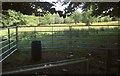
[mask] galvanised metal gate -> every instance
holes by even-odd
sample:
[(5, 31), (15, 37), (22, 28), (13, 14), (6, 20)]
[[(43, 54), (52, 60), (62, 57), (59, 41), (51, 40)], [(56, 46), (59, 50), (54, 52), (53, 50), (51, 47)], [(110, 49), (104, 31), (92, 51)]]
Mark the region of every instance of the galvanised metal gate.
[(17, 27), (9, 27), (5, 28), (3, 30), (3, 27), (0, 31), (1, 31), (1, 35), (0, 38), (1, 36), (0, 46), (1, 44), (0, 49), (0, 62), (4, 61), (6, 58), (7, 58), (17, 50)]

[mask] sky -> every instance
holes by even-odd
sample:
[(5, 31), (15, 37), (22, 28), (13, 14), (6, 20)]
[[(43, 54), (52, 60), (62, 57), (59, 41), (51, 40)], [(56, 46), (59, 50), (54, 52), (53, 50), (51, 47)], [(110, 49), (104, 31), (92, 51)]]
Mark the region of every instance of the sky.
[[(58, 4), (54, 4), (56, 5), (54, 6), (57, 11), (59, 10), (62, 11), (66, 8), (68, 8), (66, 7), (70, 4), (69, 3), (65, 5), (61, 5), (60, 3), (56, 3)], [(81, 12), (82, 12), (81, 8), (76, 9)]]
[[(69, 2), (67, 5), (63, 5), (62, 7), (62, 5), (58, 3), (58, 5), (57, 3), (55, 9), (58, 10), (63, 11), (65, 7), (66, 8), (69, 4)], [(76, 9), (81, 12), (82, 12), (81, 8)]]
[[(63, 11), (69, 4), (69, 3), (65, 5), (62, 6), (60, 2), (54, 5), (56, 6), (52, 7), (54, 8), (58, 11), (59, 9), (59, 11)], [(51, 2), (56, 2), (61, 1), (61, 2), (65, 0), (46, 0), (44, 1)], [(76, 9), (81, 12), (82, 12), (81, 8)]]

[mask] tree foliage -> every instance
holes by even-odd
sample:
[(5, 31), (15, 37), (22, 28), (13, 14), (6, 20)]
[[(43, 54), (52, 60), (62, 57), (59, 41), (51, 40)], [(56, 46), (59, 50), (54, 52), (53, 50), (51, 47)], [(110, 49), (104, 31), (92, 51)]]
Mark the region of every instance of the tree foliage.
[(2, 26), (7, 26), (18, 25), (16, 24), (22, 25), (26, 24), (26, 22), (23, 17), (23, 14), (19, 12), (17, 12), (13, 10), (6, 10), (2, 11)]
[[(48, 11), (53, 14), (53, 13), (57, 13), (61, 16), (59, 17), (63, 16), (65, 19), (66, 15), (68, 16), (72, 14), (72, 12), (73, 12), (77, 9), (75, 8), (81, 7), (84, 11), (88, 11), (87, 10), (92, 4), (93, 8), (93, 15), (97, 16), (100, 15), (105, 15), (116, 16), (120, 16), (118, 15), (119, 9), (119, 2), (62, 2), (62, 5), (64, 5), (68, 4), (68, 7), (64, 9), (64, 14), (63, 11), (56, 11), (54, 7), (53, 9), (52, 6), (56, 6), (54, 4), (58, 3), (56, 2), (52, 2), (54, 3), (48, 2), (3, 2), (2, 5), (3, 10), (13, 9), (14, 10), (19, 11), (24, 14), (31, 15), (29, 14), (35, 13), (37, 15), (39, 14), (35, 11), (37, 11), (37, 9), (41, 8), (43, 11), (43, 13), (47, 13)], [(82, 3), (83, 7), (80, 6)], [(104, 10), (104, 14), (103, 12)]]
[(118, 17), (119, 16), (120, 18), (120, 15), (118, 14), (120, 7), (119, 6), (119, 2), (85, 2), (83, 8), (82, 8), (85, 12), (88, 8), (89, 9), (90, 6), (93, 6), (93, 14), (94, 16), (105, 15), (103, 16), (109, 15), (114, 17), (114, 16)]
[(22, 13), (14, 11), (15, 10), (3, 10), (1, 15), (2, 17), (2, 22), (1, 20), (2, 25), (0, 26), (6, 26), (25, 25), (32, 26), (43, 25), (50, 24), (48, 25), (56, 23), (54, 24), (57, 24), (68, 23), (66, 24), (71, 23), (77, 23), (81, 22), (87, 24), (85, 25), (89, 25), (93, 23), (94, 22), (106, 22), (114, 20), (118, 20), (114, 17), (110, 17), (110, 15), (105, 16), (103, 15), (97, 16), (97, 17), (93, 15), (91, 14), (93, 14), (92, 7), (89, 9), (85, 12), (86, 11), (81, 12), (81, 13), (77, 11), (73, 12), (71, 16), (65, 18), (61, 17), (60, 17), (58, 13), (56, 14), (47, 13), (47, 14), (43, 16), (45, 17), (39, 16), (35, 16), (34, 14), (30, 15), (23, 15)]
[(73, 18), (73, 19), (75, 23), (75, 24), (80, 22), (82, 20), (82, 16), (80, 12), (79, 11), (75, 11), (75, 13), (74, 11), (71, 17)]
[(92, 6), (85, 12), (83, 12), (82, 17), (82, 22), (86, 24), (86, 25), (90, 25), (93, 21), (93, 16), (92, 15), (93, 13)]
[(55, 23), (55, 17), (51, 14), (50, 13), (46, 15), (45, 18), (47, 22), (47, 24), (50, 24), (48, 25)]
[(64, 19), (63, 18), (58, 15), (60, 14), (54, 14), (55, 20), (55, 24), (60, 24), (64, 23)]
[(74, 19), (73, 21), (72, 17), (67, 17), (64, 19), (64, 23), (70, 24), (68, 23), (74, 23)]

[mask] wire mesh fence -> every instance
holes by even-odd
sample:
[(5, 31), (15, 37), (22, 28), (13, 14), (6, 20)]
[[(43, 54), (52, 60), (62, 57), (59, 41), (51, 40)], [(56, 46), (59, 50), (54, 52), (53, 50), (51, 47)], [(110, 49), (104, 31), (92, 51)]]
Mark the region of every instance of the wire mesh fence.
[[(51, 50), (58, 51), (80, 51), (84, 52), (85, 51), (96, 52), (96, 57), (94, 57), (94, 62), (96, 62), (100, 65), (103, 65), (106, 73), (111, 73), (110, 68), (114, 61), (119, 60), (119, 46), (120, 32), (119, 24), (118, 26), (106, 25), (101, 25), (83, 26), (84, 25), (77, 26), (79, 25), (71, 26), (54, 26), (50, 25), (52, 26), (21, 26), (15, 27), (14, 32), (14, 34), (11, 33), (13, 33), (13, 29), (9, 28), (6, 30), (8, 30), (6, 34), (7, 34), (5, 37), (5, 34), (3, 39), (0, 43), (2, 44), (2, 46), (0, 50), (3, 50), (3, 48), (6, 48), (6, 50), (0, 54), (0, 56), (3, 56), (4, 53), (7, 53), (7, 55), (10, 55), (7, 52), (12, 49), (11, 53), (10, 54), (12, 54), (12, 51), (19, 49), (17, 50), (20, 51), (31, 51), (31, 42), (34, 40), (40, 40), (42, 45), (42, 51), (53, 51)], [(6, 45), (2, 43), (7, 42)], [(103, 59), (99, 61), (98, 59)], [(99, 65), (95, 65), (93, 66), (97, 66)], [(15, 49), (13, 50), (13, 47)], [(4, 59), (3, 57), (2, 59)], [(9, 46), (10, 45), (12, 46)], [(102, 58), (99, 58), (100, 57)]]
[[(103, 26), (98, 25), (90, 26), (79, 26), (75, 25), (77, 26), (47, 26), (29, 27), (21, 27), (18, 29), (19, 35), (19, 40), (18, 49), (22, 51), (30, 51), (31, 47), (31, 41), (34, 40), (40, 40), (42, 43), (42, 50), (45, 51), (49, 51), (53, 50), (58, 51), (83, 51), (81, 52), (87, 51), (91, 51), (91, 52), (95, 51), (97, 54), (95, 58), (94, 56), (96, 62), (100, 65), (103, 66), (104, 72), (108, 74), (109, 73), (111, 73), (111, 65), (114, 64), (112, 63), (118, 59), (113, 57), (119, 56), (118, 55), (119, 45), (119, 30), (120, 30), (119, 26), (111, 26), (107, 25)], [(97, 67), (99, 65), (93, 65)]]
[[(22, 27), (18, 29), (19, 37), (19, 49), (25, 51), (30, 50), (31, 46), (30, 45), (32, 40), (40, 40), (42, 43), (42, 48), (45, 49), (54, 49), (52, 48), (57, 49), (63, 48), (65, 49), (72, 50), (76, 48), (81, 49), (119, 49), (117, 48), (118, 47), (114, 48), (108, 46), (109, 44), (109, 39), (107, 38), (114, 38), (114, 40), (117, 36), (118, 38), (118, 26), (102, 26), (102, 28), (99, 24), (99, 26), (47, 26), (31, 27)], [(105, 44), (102, 43), (104, 43), (105, 40)], [(22, 48), (20, 48), (20, 47), (24, 47)], [(103, 48), (102, 46), (103, 45)]]

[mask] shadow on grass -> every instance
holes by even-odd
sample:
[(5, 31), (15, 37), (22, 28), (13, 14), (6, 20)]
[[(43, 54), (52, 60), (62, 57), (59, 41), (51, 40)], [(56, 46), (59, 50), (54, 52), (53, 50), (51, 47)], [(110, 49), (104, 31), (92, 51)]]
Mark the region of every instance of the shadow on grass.
[[(47, 32), (49, 31), (45, 32), (19, 32), (19, 49), (23, 51), (29, 50), (27, 51), (29, 51), (31, 47), (31, 41), (36, 40), (40, 40), (42, 43), (42, 47), (44, 48), (53, 49), (57, 49), (57, 48), (61, 50), (68, 49), (72, 49), (72, 48), (74, 49), (79, 48), (83, 49), (88, 48), (88, 49), (93, 48), (101, 48), (99, 47), (108, 48), (112, 48), (109, 45), (109, 41), (112, 44), (112, 40), (113, 41), (115, 40), (117, 43), (118, 39), (118, 34), (119, 36), (118, 28), (110, 29), (106, 29), (102, 28), (98, 30), (94, 29), (90, 28), (92, 29), (87, 30), (87, 29), (78, 30), (80, 29), (62, 30), (64, 31)], [(110, 45), (113, 46), (114, 46), (114, 45)]]

